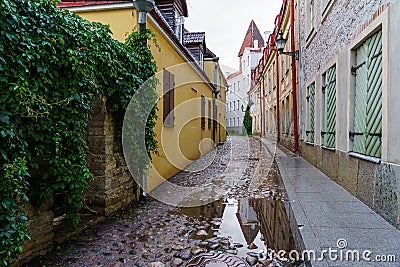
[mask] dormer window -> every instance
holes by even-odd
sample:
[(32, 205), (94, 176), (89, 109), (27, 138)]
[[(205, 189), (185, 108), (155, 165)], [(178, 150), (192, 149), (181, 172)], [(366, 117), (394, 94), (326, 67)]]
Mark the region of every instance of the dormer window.
[(180, 42), (182, 43), (183, 42), (184, 24), (184, 17), (182, 16), (177, 16), (175, 19), (175, 34)]

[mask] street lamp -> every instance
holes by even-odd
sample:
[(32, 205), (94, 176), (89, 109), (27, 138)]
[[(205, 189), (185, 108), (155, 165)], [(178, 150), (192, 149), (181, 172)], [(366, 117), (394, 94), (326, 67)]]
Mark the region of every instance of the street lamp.
[(283, 51), (287, 41), (287, 39), (283, 38), (283, 34), (280, 30), (275, 41), (275, 44), (277, 49), (280, 55), (281, 54), (293, 56), (294, 55), (296, 60), (300, 59), (299, 58), (299, 50), (297, 50), (293, 52), (285, 52)]
[(147, 13), (148, 13), (154, 8), (155, 4), (154, 0), (134, 0), (133, 3), (139, 14), (138, 18), (139, 30), (142, 34), (143, 33), (146, 31), (146, 21)]

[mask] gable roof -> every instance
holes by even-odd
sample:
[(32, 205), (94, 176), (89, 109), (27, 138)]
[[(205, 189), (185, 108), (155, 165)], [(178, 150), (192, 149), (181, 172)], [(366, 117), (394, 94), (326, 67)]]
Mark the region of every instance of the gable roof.
[(237, 76), (242, 74), (242, 71), (239, 71), (235, 72), (229, 75), (226, 79), (226, 80), (230, 80), (236, 77)]
[(262, 48), (264, 45), (264, 39), (261, 34), (257, 26), (254, 21), (253, 19), (250, 24), (244, 39), (242, 45), (238, 54), (238, 57), (241, 57), (243, 54), (246, 47), (252, 47), (254, 42), (254, 40), (258, 40), (258, 48)]

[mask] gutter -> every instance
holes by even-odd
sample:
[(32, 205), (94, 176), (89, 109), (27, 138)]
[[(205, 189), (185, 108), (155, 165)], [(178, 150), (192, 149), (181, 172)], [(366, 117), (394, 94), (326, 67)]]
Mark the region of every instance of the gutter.
[[(173, 47), (176, 51), (191, 67), (205, 82), (214, 91), (212, 86), (210, 86), (210, 81), (204, 71), (198, 66), (193, 57), (187, 49), (177, 38), (163, 17), (161, 13), (156, 6), (149, 14), (148, 18), (155, 28), (163, 34), (163, 35)], [(123, 9), (131, 9), (136, 10), (134, 7), (133, 2), (117, 2), (110, 4), (101, 4), (80, 6), (70, 7), (60, 6), (59, 8), (67, 9), (72, 12), (88, 12), (101, 11)]]

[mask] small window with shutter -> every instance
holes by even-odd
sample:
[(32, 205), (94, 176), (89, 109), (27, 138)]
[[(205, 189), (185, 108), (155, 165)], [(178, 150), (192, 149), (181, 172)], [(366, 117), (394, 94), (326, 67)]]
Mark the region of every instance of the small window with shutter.
[(212, 121), (212, 107), (211, 102), (212, 101), (208, 100), (208, 128), (211, 129)]
[(204, 129), (205, 129), (205, 98), (202, 94), (201, 99), (201, 128)]
[(174, 75), (168, 71), (164, 69), (163, 72), (163, 94), (164, 92), (163, 99), (163, 120), (164, 126), (173, 127), (174, 125), (174, 90), (175, 84), (174, 79)]

